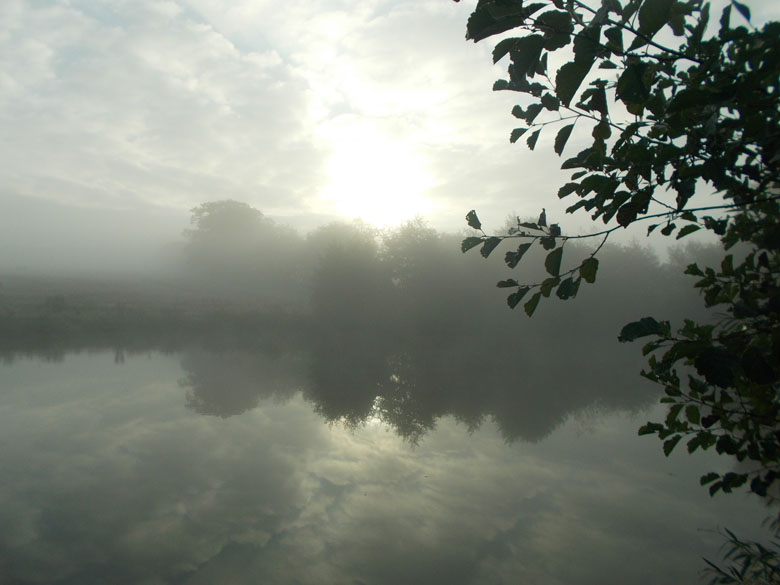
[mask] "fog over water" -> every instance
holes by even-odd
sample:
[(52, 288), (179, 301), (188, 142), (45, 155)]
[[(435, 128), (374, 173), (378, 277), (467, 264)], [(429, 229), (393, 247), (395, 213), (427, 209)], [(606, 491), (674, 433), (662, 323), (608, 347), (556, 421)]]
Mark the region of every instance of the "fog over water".
[[(23, 360), (2, 368), (2, 465), (15, 471), (3, 481), (0, 567), (13, 583), (161, 583), (268, 582), (461, 583), (499, 582), (602, 583), (605, 576), (635, 583), (695, 582), (701, 555), (715, 556), (721, 540), (710, 531), (723, 523), (749, 536), (766, 512), (740, 495), (712, 500), (702, 497), (697, 475), (718, 462), (683, 455), (666, 460), (654, 442), (637, 439), (635, 429), (651, 412), (632, 417), (598, 408), (569, 418), (544, 440), (508, 442), (500, 423), (487, 422), (471, 433), (451, 416), (444, 416), (416, 447), (402, 440), (388, 424), (371, 419), (357, 430), (322, 423), (305, 394), (280, 385), (285, 376), (267, 373), (251, 408), (234, 415), (234, 395), (209, 403), (210, 416), (197, 415), (198, 405), (175, 356), (135, 356), (116, 367), (110, 353), (72, 355), (59, 364)], [(221, 356), (222, 363), (242, 361)]]
[[(698, 482), (702, 472), (730, 470), (733, 462), (704, 453), (664, 455), (657, 437), (637, 437), (640, 424), (663, 418), (658, 389), (642, 378), (641, 344), (618, 344), (621, 326), (643, 317), (708, 320), (685, 265), (721, 262), (702, 229), (679, 248), (658, 232), (618, 230), (600, 251), (597, 283), (582, 286), (575, 300), (543, 299), (532, 319), (507, 307), (502, 278), (534, 283), (545, 277), (543, 249), (535, 245), (515, 271), (504, 266), (505, 242), (486, 260), (477, 249), (461, 254), (467, 210), (476, 208), (489, 234), (518, 219), (535, 221), (541, 210), (568, 235), (598, 230), (587, 212), (564, 214), (571, 201), (554, 196), (571, 175), (558, 167), (590, 137), (573, 132), (563, 158), (555, 157), (553, 131), (542, 131), (535, 152), (509, 141), (517, 95), (490, 91), (506, 65), (492, 63), (492, 45), (464, 40), (474, 2), (438, 0), (288, 0), (284, 2), (200, 0), (3, 0), (0, 4), (0, 473), (0, 585), (383, 584), (518, 584), (555, 585), (697, 583), (703, 557), (718, 559), (723, 525), (747, 538), (759, 535), (761, 519), (775, 512), (741, 493), (710, 498)], [(577, 267), (599, 244), (569, 240), (563, 247), (562, 272)], [(777, 17), (777, 1), (751, 5), (754, 25)]]
[[(644, 316), (708, 318), (678, 258), (712, 254), (707, 248), (690, 249), (663, 265), (646, 248), (604, 247), (596, 285), (584, 285), (575, 300), (544, 299), (533, 318), (508, 309), (496, 281), (509, 276), (534, 280), (543, 258), (541, 248), (510, 274), (502, 262), (503, 247), (488, 259), (460, 252), (460, 235), (440, 233), (420, 219), (383, 232), (361, 223), (331, 223), (303, 236), (239, 202), (219, 202), (200, 207), (183, 236), (170, 235), (176, 246), (167, 270), (55, 273), (6, 272), (1, 283), (0, 465), (11, 471), (0, 485), (0, 573), (12, 583), (346, 583), (601, 583), (607, 578), (631, 583), (696, 582), (704, 557), (718, 558), (720, 525), (752, 537), (768, 510), (742, 494), (709, 498), (697, 478), (710, 469), (728, 470), (732, 462), (705, 454), (664, 456), (656, 439), (635, 436), (639, 425), (662, 417), (656, 389), (638, 375), (644, 364), (639, 346), (616, 342), (623, 324)], [(577, 265), (591, 250), (566, 244), (563, 264)]]

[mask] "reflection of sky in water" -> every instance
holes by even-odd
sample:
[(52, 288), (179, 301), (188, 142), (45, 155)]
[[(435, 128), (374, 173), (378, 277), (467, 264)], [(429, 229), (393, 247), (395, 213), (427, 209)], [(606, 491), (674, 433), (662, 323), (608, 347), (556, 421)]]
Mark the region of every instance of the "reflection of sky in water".
[(531, 583), (564, 584), (693, 582), (702, 565), (701, 556), (716, 557), (720, 538), (707, 530), (721, 525), (751, 537), (765, 514), (758, 504), (739, 494), (709, 499), (697, 476), (711, 467), (725, 468), (729, 462), (699, 455), (663, 457), (657, 439), (636, 437), (636, 428), (649, 417), (587, 412), (574, 416), (540, 442), (507, 444), (494, 424), (486, 423), (472, 434), (447, 416), (414, 449), (381, 423), (374, 422), (354, 432), (324, 423), (299, 393), (286, 400), (260, 399), (258, 407), (228, 418), (198, 415), (188, 404), (178, 357), (132, 357), (117, 367), (109, 354), (70, 356), (57, 365), (24, 360), (0, 368), (0, 573), (11, 582), (48, 583)]

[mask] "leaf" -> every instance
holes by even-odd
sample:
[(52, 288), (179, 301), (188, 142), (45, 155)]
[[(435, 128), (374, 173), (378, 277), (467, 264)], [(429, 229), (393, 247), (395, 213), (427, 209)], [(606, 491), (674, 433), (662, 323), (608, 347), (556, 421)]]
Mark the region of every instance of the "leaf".
[(540, 292), (545, 298), (549, 297), (554, 287), (560, 284), (560, 279), (556, 277), (546, 278), (541, 284), (540, 287)]
[(480, 231), (481, 227), (481, 223), (478, 218), (475, 210), (471, 210), (466, 216), (466, 219), (469, 226)]
[(541, 103), (543, 107), (551, 111), (557, 111), (560, 106), (560, 101), (551, 94), (545, 93), (541, 98)]
[(619, 208), (617, 214), (617, 221), (619, 225), (626, 227), (635, 220), (637, 215), (641, 209), (642, 206), (638, 203), (632, 200)]
[(557, 277), (560, 272), (560, 268), (562, 257), (563, 247), (557, 248), (548, 254), (545, 260), (545, 268), (548, 273), (552, 276)]
[(737, 444), (732, 436), (725, 434), (718, 436), (716, 444), (716, 450), (719, 454), (723, 454), (736, 455), (738, 451)]
[(753, 492), (762, 497), (766, 497), (767, 493), (767, 489), (769, 486), (769, 482), (762, 480), (761, 476), (756, 476), (751, 480), (750, 489)]
[(661, 229), (661, 233), (665, 236), (669, 236), (676, 228), (676, 224), (672, 222), (672, 223), (667, 224), (664, 228)]
[(524, 310), (528, 317), (531, 317), (535, 311), (541, 297), (541, 293), (537, 291), (531, 298), (531, 299), (524, 304)]
[(605, 119), (602, 119), (594, 128), (592, 132), (592, 138), (605, 140), (611, 136), (611, 130), (609, 122)]
[(646, 63), (639, 61), (633, 61), (628, 64), (618, 80), (616, 90), (616, 97), (622, 101), (627, 105), (632, 104), (641, 104), (647, 101), (650, 96), (650, 91), (644, 79), (645, 73), (648, 67)]
[(731, 0), (731, 3), (748, 22), (751, 20), (751, 15), (749, 7), (745, 4), (742, 3), (735, 0)]
[(556, 90), (556, 94), (558, 98), (564, 106), (568, 107), (582, 82), (587, 75), (591, 66), (589, 63), (584, 63), (575, 61), (564, 64), (557, 72), (555, 82)]
[(593, 63), (597, 55), (601, 52), (600, 37), (600, 25), (591, 23), (593, 24), (585, 27), (575, 38), (573, 48), (575, 61), (585, 67), (589, 70)]
[(675, 113), (689, 109), (697, 109), (704, 103), (717, 98), (709, 88), (696, 87), (681, 90), (669, 102), (667, 108), (667, 113)]
[(650, 335), (657, 335), (662, 334), (661, 325), (658, 321), (651, 317), (645, 317), (638, 321), (627, 324), (622, 329), (618, 339), (621, 342), (630, 342), (642, 337)]
[(689, 179), (678, 182), (680, 183), (675, 186), (677, 193), (676, 201), (678, 210), (682, 210), (695, 192), (696, 182), (694, 179)]
[(675, 239), (678, 240), (702, 228), (700, 226), (693, 224), (689, 224), (680, 229)]
[(700, 413), (699, 408), (695, 405), (687, 405), (685, 408), (685, 414), (687, 419), (690, 423), (698, 425), (700, 421)]
[(513, 78), (518, 76), (525, 77), (529, 77), (533, 76), (538, 65), (544, 43), (543, 38), (539, 35), (531, 35), (516, 40), (511, 47), (510, 52), (510, 57), (512, 61), (512, 74)]
[(713, 472), (709, 472), (701, 476), (700, 481), (700, 485), (704, 486), (705, 485), (714, 481), (721, 476), (717, 473)]
[(741, 361), (742, 367), (748, 379), (757, 384), (764, 385), (772, 384), (776, 380), (776, 375), (771, 365), (763, 354), (755, 347), (749, 347), (743, 355)]
[(509, 288), (518, 286), (520, 284), (514, 279), (509, 279), (507, 280), (503, 280), (498, 282), (496, 286), (499, 288)]
[(721, 28), (720, 33), (722, 37), (724, 31), (730, 28), (731, 5), (727, 5), (723, 10), (720, 20), (720, 24)]
[(500, 60), (514, 47), (516, 42), (521, 39), (515, 37), (504, 39), (498, 42), (494, 48), (492, 53), (493, 59), (494, 64)]
[[(565, 126), (559, 130), (556, 136), (554, 146), (554, 150), (556, 154), (561, 155), (574, 127), (574, 122), (572, 124)], [(559, 190), (559, 198), (561, 196)]]
[(535, 119), (542, 110), (543, 106), (537, 102), (533, 104), (529, 105), (525, 112), (524, 118), (529, 125), (532, 124)]
[(639, 11), (639, 34), (630, 47), (629, 51), (633, 50), (646, 44), (663, 26), (669, 22), (672, 16), (672, 8), (675, 4), (675, 0), (644, 0)]
[(698, 276), (704, 276), (704, 272), (700, 269), (696, 263), (692, 263), (687, 266), (683, 274)]
[(683, 14), (675, 12), (670, 19), (669, 23), (668, 23), (673, 32), (674, 35), (679, 37), (681, 36), (685, 36), (686, 31), (685, 24), (685, 18)]
[[(565, 184), (559, 189), (557, 194), (558, 198), (563, 198), (578, 190), (580, 186), (578, 183), (570, 182)], [(558, 139), (556, 137), (556, 145)]]
[(599, 263), (598, 259), (594, 257), (590, 257), (583, 261), (579, 269), (579, 272), (581, 276), (586, 282), (591, 284), (595, 282)]
[[(591, 87), (582, 94), (583, 102), (587, 96), (587, 103), (583, 103), (581, 106), (589, 111), (598, 111), (601, 115), (601, 122), (605, 124), (609, 123), (608, 117), (609, 115), (606, 91), (605, 86), (598, 81), (591, 84)], [(611, 132), (606, 135), (608, 138)]]
[(544, 6), (544, 4), (536, 3), (525, 7), (519, 2), (505, 2), (498, 6), (491, 2), (479, 2), (478, 6), (470, 16), (467, 22), (467, 30), (466, 39), (477, 42), (493, 35), (498, 34), (522, 25), (529, 16)]
[(510, 308), (514, 309), (528, 292), (531, 289), (528, 287), (522, 287), (515, 292), (511, 294), (507, 297), (507, 303)]
[(562, 300), (566, 300), (576, 295), (577, 286), (572, 278), (570, 277), (561, 282), (556, 291), (556, 296)]
[(666, 423), (667, 427), (674, 425), (678, 422), (678, 418), (681, 411), (683, 407), (683, 404), (675, 403), (670, 408), (667, 414), (666, 419)]
[(623, 54), (622, 28), (616, 26), (608, 29), (604, 32), (607, 39), (607, 48), (618, 54)]
[(681, 435), (676, 435), (671, 438), (665, 441), (663, 447), (664, 454), (668, 457), (679, 442), (682, 437)]
[(644, 425), (638, 429), (638, 435), (641, 436), (655, 433), (663, 429), (662, 424), (649, 422)]
[(694, 452), (697, 448), (701, 446), (701, 436), (697, 434), (687, 442), (687, 450), (689, 454)]
[(535, 131), (528, 139), (527, 144), (530, 150), (534, 150), (537, 141), (541, 131), (541, 128)]
[(720, 417), (715, 414), (711, 414), (701, 418), (701, 425), (705, 428), (709, 428), (718, 421)]
[(540, 228), (538, 224), (530, 222), (521, 222), (517, 225), (520, 227), (524, 227), (530, 229), (539, 230)]
[(545, 43), (544, 48), (551, 51), (561, 48), (569, 44), (574, 27), (571, 21), (571, 17), (568, 12), (562, 11), (548, 11), (538, 16), (535, 20), (536, 27), (544, 32), (544, 37)]
[(461, 249), (463, 253), (480, 244), (484, 239), (480, 237), (466, 237), (461, 243)]
[(747, 479), (747, 474), (736, 473), (732, 472), (727, 472), (723, 477), (723, 483), (722, 490), (728, 493), (734, 488), (739, 487), (745, 483)]
[(480, 252), (483, 257), (487, 258), (491, 253), (501, 242), (501, 238), (493, 236), (485, 240)]
[(505, 258), (505, 263), (511, 268), (515, 268), (522, 257), (527, 251), (531, 247), (532, 243), (528, 242), (519, 245), (517, 251), (515, 252), (510, 251), (506, 253)]
[(547, 71), (548, 63), (548, 53), (543, 53), (542, 57), (538, 62), (536, 67), (534, 71), (537, 74), (541, 75), (545, 75)]
[(528, 128), (516, 128), (512, 130), (510, 137), (510, 143), (515, 143), (521, 136), (527, 132)]
[(556, 247), (556, 241), (554, 237), (543, 237), (539, 240), (542, 247), (546, 250), (550, 250)]
[(695, 359), (694, 364), (698, 373), (703, 376), (708, 383), (724, 388), (731, 387), (734, 383), (735, 370), (738, 364), (733, 354), (724, 348), (718, 347), (712, 347), (702, 351)]

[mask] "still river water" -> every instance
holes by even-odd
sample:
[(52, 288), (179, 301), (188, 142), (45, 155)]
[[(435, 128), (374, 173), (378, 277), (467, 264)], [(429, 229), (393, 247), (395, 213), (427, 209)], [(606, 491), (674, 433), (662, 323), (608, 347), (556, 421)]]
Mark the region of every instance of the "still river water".
[(21, 357), (0, 366), (0, 577), (1, 584), (409, 584), (507, 584), (574, 585), (611, 583), (658, 584), (698, 582), (704, 556), (717, 560), (722, 539), (713, 530), (724, 525), (746, 537), (762, 536), (757, 527), (770, 512), (744, 494), (709, 496), (697, 483), (701, 472), (729, 467), (727, 460), (681, 452), (665, 459), (656, 438), (636, 436), (638, 425), (661, 416), (651, 399), (632, 407), (588, 405), (550, 417), (560, 398), (549, 391), (516, 417), (534, 432), (508, 429), (502, 410), (519, 408), (492, 400), (481, 424), (464, 422), (463, 408), (428, 408), (422, 424), (408, 407), (409, 394), (354, 427), (328, 420), (329, 402), (309, 392), (297, 357), (197, 353), (116, 355), (111, 352), (69, 354), (55, 362)]

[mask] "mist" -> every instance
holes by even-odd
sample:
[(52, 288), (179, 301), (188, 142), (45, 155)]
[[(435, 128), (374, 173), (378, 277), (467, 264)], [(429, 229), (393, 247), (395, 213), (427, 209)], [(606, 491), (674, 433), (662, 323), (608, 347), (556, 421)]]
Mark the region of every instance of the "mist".
[[(650, 416), (660, 390), (638, 374), (646, 364), (638, 344), (620, 344), (616, 337), (625, 323), (650, 315), (660, 319), (709, 318), (683, 266), (718, 252), (703, 245), (668, 254), (665, 263), (646, 247), (613, 245), (601, 248), (598, 278), (571, 300), (543, 299), (532, 319), (508, 306), (498, 280), (537, 281), (545, 251), (532, 249), (514, 271), (503, 265), (507, 242), (488, 258), (459, 250), (464, 233), (441, 233), (420, 218), (386, 230), (360, 222), (329, 222), (303, 234), (242, 202), (225, 200), (200, 204), (189, 213), (123, 231), (107, 220), (101, 229), (58, 227), (70, 247), (49, 242), (43, 228), (24, 235), (41, 238), (15, 270), (4, 269), (0, 281), (0, 381), (5, 449), (2, 464), (17, 471), (5, 483), (0, 573), (22, 583), (79, 583), (93, 581), (184, 583), (265, 580), (269, 582), (377, 582), (442, 583), (508, 582), (529, 571), (548, 583), (599, 583), (606, 571), (649, 585), (663, 569), (675, 583), (690, 581), (699, 558), (719, 545), (702, 532), (728, 512), (730, 526), (757, 526), (761, 510), (711, 504), (700, 492), (697, 477), (713, 463), (697, 459), (668, 462), (654, 443), (636, 437), (636, 428)], [(575, 266), (593, 250), (568, 242), (562, 266)], [(616, 563), (614, 550), (641, 551), (634, 563)], [(43, 248), (64, 261), (47, 263)]]
[[(655, 390), (637, 376), (644, 363), (637, 346), (618, 344), (617, 335), (624, 323), (649, 315), (672, 320), (707, 317), (689, 278), (681, 274), (691, 253), (703, 258), (715, 252), (703, 245), (670, 255), (665, 264), (647, 247), (606, 245), (599, 254), (601, 266), (596, 285), (585, 285), (574, 300), (545, 299), (531, 320), (519, 309), (510, 311), (496, 282), (506, 278), (537, 282), (544, 252), (532, 250), (516, 270), (507, 270), (498, 251), (488, 259), (459, 251), (463, 234), (438, 232), (420, 218), (383, 231), (362, 222), (334, 222), (302, 234), (244, 203), (226, 199), (194, 207), (183, 229), (166, 233), (164, 227), (178, 224), (169, 216), (122, 231), (107, 221), (99, 230), (79, 229), (85, 236), (57, 249), (66, 260), (47, 265), (33, 244), (20, 258), (20, 269), (3, 271), (2, 306), (3, 335), (0, 344), (7, 362), (22, 354), (62, 360), (67, 353), (112, 348), (119, 363), (127, 353), (150, 351), (182, 352), (189, 406), (198, 412), (227, 418), (254, 408), (264, 396), (289, 396), (300, 390), (324, 420), (356, 426), (378, 416), (412, 444), (421, 441), (443, 416), (453, 416), (470, 429), (491, 418), (507, 440), (539, 441), (574, 413), (594, 408), (632, 411), (650, 404)], [(563, 262), (575, 264), (591, 252), (586, 246), (566, 245)], [(57, 233), (64, 237), (78, 228), (61, 225)]]
[(0, 198), (0, 275), (17, 274), (60, 276), (89, 276), (106, 277), (165, 274), (174, 265), (181, 242), (181, 231), (186, 227), (188, 218), (181, 210), (132, 202), (125, 208), (112, 208), (69, 205), (53, 201), (4, 193)]

